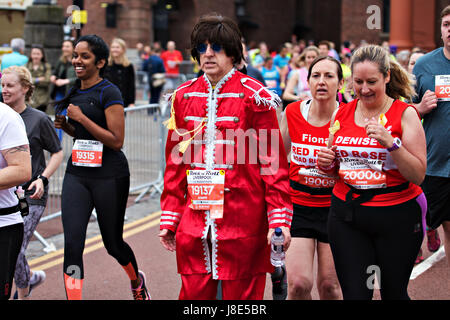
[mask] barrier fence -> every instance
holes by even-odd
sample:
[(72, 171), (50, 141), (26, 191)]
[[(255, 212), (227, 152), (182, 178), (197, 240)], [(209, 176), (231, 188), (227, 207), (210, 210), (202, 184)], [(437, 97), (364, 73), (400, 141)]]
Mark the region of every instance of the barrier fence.
[[(148, 193), (152, 196), (162, 192), (163, 184), (163, 174), (165, 165), (164, 152), (164, 148), (167, 132), (162, 122), (164, 121), (164, 115), (161, 115), (161, 109), (166, 110), (165, 102), (161, 104), (149, 104), (126, 108), (125, 111), (125, 139), (123, 149), (122, 149), (128, 160), (130, 171), (130, 195), (137, 197), (133, 200), (137, 203)], [(62, 185), (67, 163), (72, 150), (73, 138), (64, 133), (61, 141), (64, 157), (62, 163), (54, 174), (49, 179), (49, 194), (46, 208), (40, 223), (44, 222), (57, 218), (61, 216), (61, 197)], [(47, 252), (54, 251), (56, 248), (35, 230), (34, 235), (44, 246), (43, 250)], [(96, 218), (95, 208), (93, 214)], [(47, 163), (49, 155), (47, 153)]]

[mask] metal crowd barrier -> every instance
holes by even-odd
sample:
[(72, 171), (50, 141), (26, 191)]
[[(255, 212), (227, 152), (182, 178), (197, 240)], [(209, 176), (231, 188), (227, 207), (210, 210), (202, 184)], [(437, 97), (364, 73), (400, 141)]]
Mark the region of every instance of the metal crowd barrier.
[[(162, 192), (163, 184), (163, 176), (165, 165), (164, 152), (164, 148), (167, 132), (163, 124), (165, 116), (161, 114), (161, 109), (166, 111), (165, 105), (155, 104), (147, 104), (126, 108), (125, 111), (125, 138), (123, 151), (128, 160), (130, 171), (130, 196), (136, 196), (135, 203), (139, 202), (148, 192), (151, 198), (156, 194)], [(48, 221), (61, 216), (61, 197), (62, 185), (67, 163), (72, 150), (73, 138), (64, 133), (61, 141), (64, 155), (63, 161), (57, 170), (49, 179), (49, 194), (46, 208), (40, 223)], [(47, 252), (55, 251), (55, 246), (51, 243), (47, 242), (45, 238), (35, 230), (34, 235), (44, 246), (43, 250)], [(92, 215), (96, 218), (95, 209)], [(47, 161), (48, 163), (49, 154), (47, 154)]]

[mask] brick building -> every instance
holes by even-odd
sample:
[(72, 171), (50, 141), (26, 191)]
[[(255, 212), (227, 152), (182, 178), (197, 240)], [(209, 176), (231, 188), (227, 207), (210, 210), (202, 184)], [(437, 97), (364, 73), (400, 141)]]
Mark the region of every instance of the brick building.
[[(82, 5), (88, 16), (88, 21), (79, 32), (73, 30), (72, 35), (95, 33), (101, 36), (109, 43), (113, 37), (120, 37), (126, 40), (130, 48), (134, 48), (137, 42), (148, 44), (158, 40), (164, 45), (169, 40), (174, 40), (177, 44), (177, 48), (185, 53), (189, 45), (189, 36), (193, 26), (200, 15), (214, 11), (233, 18), (238, 22), (247, 41), (265, 41), (272, 50), (276, 50), (283, 42), (290, 41), (293, 34), (299, 39), (318, 41), (325, 39), (333, 41), (338, 46), (347, 39), (357, 44), (362, 40), (373, 43), (380, 43), (386, 39), (400, 48), (418, 46), (429, 50), (442, 45), (440, 38), (439, 13), (448, 4), (448, 0), (275, 0), (224, 0), (220, 1), (202, 0), (52, 0), (64, 8), (66, 18), (71, 15), (70, 6), (74, 4)], [(11, 21), (12, 14), (0, 6), (0, 23)], [(9, 36), (5, 35), (7, 28), (1, 28), (0, 37), (5, 44), (9, 41)], [(14, 19), (20, 21), (20, 14)]]

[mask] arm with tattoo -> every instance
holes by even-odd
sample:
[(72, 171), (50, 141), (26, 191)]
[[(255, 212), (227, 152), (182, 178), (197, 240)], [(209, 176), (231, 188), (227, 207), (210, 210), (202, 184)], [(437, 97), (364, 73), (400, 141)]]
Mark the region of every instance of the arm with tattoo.
[(7, 163), (7, 167), (0, 169), (0, 189), (7, 189), (24, 183), (31, 179), (31, 161), (29, 147), (28, 145), (22, 145), (0, 151), (1, 154)]

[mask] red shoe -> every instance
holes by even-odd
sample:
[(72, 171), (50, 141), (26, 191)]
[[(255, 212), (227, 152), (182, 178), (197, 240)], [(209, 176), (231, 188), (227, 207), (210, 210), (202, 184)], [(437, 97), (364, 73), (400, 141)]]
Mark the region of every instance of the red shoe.
[(415, 261), (415, 264), (417, 264), (421, 263), (424, 259), (422, 251), (422, 249), (420, 249), (417, 257)]
[(440, 234), (436, 231), (438, 230), (430, 230), (428, 231), (427, 232), (427, 247), (430, 252), (435, 252), (440, 248), (441, 242), (439, 235)]

